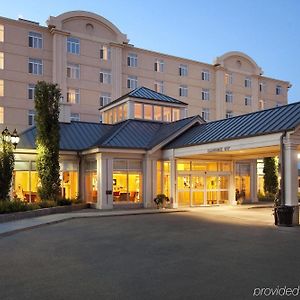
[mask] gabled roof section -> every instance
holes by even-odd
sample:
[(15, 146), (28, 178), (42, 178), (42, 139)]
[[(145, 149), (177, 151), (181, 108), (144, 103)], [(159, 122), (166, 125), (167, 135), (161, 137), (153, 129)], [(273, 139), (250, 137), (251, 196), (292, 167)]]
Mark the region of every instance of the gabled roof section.
[(180, 136), (176, 138), (165, 147), (165, 149), (178, 148), (210, 143), (241, 138), (245, 138), (293, 130), (300, 125), (300, 102), (265, 110), (238, 116), (232, 118), (215, 121), (195, 126), (189, 129)]
[[(109, 132), (113, 126), (99, 123), (79, 122), (74, 121), (70, 123), (60, 123), (60, 150), (78, 151), (92, 147), (97, 140)], [(18, 145), (18, 149), (35, 149), (36, 147), (35, 141), (36, 133), (36, 127), (32, 127), (20, 134), (20, 141)]]
[(139, 87), (126, 94), (106, 105), (100, 108), (100, 110), (109, 106), (113, 105), (118, 102), (127, 98), (132, 98), (150, 100), (158, 102), (173, 104), (186, 106), (188, 104), (171, 97), (152, 90), (148, 88), (144, 87)]

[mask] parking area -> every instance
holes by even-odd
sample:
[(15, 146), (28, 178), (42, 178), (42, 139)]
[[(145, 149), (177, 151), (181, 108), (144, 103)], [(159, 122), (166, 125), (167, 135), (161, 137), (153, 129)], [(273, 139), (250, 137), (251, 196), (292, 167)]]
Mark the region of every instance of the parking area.
[(300, 267), (299, 253), (300, 249), (299, 228), (278, 228), (272, 225), (272, 208), (249, 209), (245, 207), (202, 207), (179, 213), (108, 217), (104, 218), (100, 217), (70, 220), (17, 233), (0, 239), (0, 299), (148, 299), (253, 299), (254, 289), (259, 287), (296, 286), (300, 284), (297, 274)]

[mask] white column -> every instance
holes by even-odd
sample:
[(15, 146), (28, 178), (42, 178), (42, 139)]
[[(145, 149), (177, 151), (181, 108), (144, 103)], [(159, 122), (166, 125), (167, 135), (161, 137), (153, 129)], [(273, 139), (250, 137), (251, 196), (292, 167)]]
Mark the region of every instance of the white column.
[(152, 171), (152, 160), (148, 157), (146, 155), (144, 162), (143, 167), (144, 165), (144, 173), (143, 171), (144, 179), (143, 177), (144, 182), (143, 187), (144, 185), (143, 197), (144, 207), (146, 208), (153, 207), (153, 198), (154, 200), (153, 191)]
[(99, 209), (112, 209), (113, 207), (113, 188), (112, 184), (113, 164), (112, 159), (108, 157), (104, 157), (101, 153), (97, 154), (97, 203), (96, 207)]
[(255, 160), (253, 160), (250, 165), (250, 184), (251, 202), (253, 203), (258, 202), (257, 193), (257, 161)]
[(225, 69), (219, 66), (216, 70), (216, 119), (221, 119), (225, 118), (225, 109), (226, 111), (225, 104)]
[(177, 178), (176, 173), (176, 162), (175, 158), (171, 158), (173, 159), (170, 159), (170, 199), (173, 208), (178, 208), (178, 203), (176, 195)]
[(284, 142), (284, 185), (285, 201), (285, 205), (294, 207), (293, 224), (299, 224), (299, 210), (297, 193), (298, 191), (298, 166), (297, 149), (296, 145), (289, 140)]

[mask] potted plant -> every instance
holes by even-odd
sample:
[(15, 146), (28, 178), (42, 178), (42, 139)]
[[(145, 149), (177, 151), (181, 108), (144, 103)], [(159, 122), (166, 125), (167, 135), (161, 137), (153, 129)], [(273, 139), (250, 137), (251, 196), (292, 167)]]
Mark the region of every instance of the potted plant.
[(280, 226), (293, 226), (293, 216), (294, 208), (291, 206), (287, 206), (283, 203), (281, 194), (280, 190), (279, 190), (275, 198), (274, 203), (274, 215), (275, 225)]
[(154, 201), (157, 206), (158, 210), (160, 208), (165, 208), (167, 203), (168, 201), (169, 203), (169, 198), (164, 194), (160, 194), (156, 195), (156, 198), (154, 198)]

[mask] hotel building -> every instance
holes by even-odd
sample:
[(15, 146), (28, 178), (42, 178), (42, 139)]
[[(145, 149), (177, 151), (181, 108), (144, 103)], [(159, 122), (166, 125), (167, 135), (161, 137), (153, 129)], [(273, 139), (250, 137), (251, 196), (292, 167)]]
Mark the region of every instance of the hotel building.
[(6, 126), (22, 131), (34, 124), (34, 88), (37, 81), (42, 80), (57, 83), (61, 89), (64, 100), (70, 104), (71, 120), (99, 123), (100, 119), (98, 109), (136, 88), (142, 86), (180, 100), (188, 105), (183, 113), (187, 116), (200, 115), (204, 120), (209, 121), (227, 118), (287, 104), (287, 97), (289, 82), (263, 76), (263, 71), (252, 58), (242, 52), (230, 52), (216, 58), (213, 64), (209, 64), (143, 49), (131, 45), (126, 35), (108, 20), (94, 13), (78, 11), (64, 13), (55, 17), (49, 17), (46, 28), (38, 23), (22, 19), (16, 20), (0, 17), (0, 131)]

